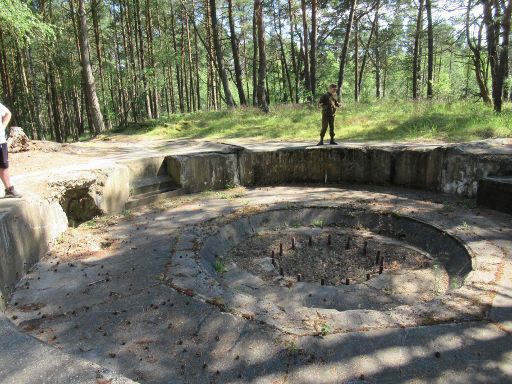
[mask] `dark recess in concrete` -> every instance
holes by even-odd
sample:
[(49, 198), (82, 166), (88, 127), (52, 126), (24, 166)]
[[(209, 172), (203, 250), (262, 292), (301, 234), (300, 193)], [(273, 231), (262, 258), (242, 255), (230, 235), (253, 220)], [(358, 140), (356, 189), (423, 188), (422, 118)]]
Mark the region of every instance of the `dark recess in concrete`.
[(488, 177), (480, 180), (479, 183), (477, 198), (477, 204), (506, 213), (512, 214), (512, 177)]

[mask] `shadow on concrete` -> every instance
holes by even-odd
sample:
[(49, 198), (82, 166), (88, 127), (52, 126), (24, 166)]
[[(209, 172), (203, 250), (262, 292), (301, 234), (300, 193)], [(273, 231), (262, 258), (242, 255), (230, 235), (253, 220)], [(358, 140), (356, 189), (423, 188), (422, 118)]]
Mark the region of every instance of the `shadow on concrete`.
[[(405, 382), (502, 383), (512, 382), (512, 336), (490, 321), (469, 318), (446, 324), (425, 324), (408, 328), (389, 328), (342, 334), (329, 334), (324, 337), (305, 336), (301, 337), (285, 334), (267, 325), (235, 316), (171, 288), (162, 280), (162, 273), (171, 266), (170, 248), (180, 227), (218, 217), (243, 207), (243, 199), (270, 201), (269, 196), (279, 191), (263, 188), (249, 191), (247, 196), (236, 199), (224, 199), (210, 196), (178, 207), (164, 210), (146, 208), (139, 210), (118, 225), (104, 228), (105, 236), (120, 241), (120, 247), (106, 253), (105, 257), (72, 262), (73, 266), (50, 259), (44, 260), (22, 283), (30, 281), (30, 289), (19, 289), (11, 301), (10, 313), (19, 317), (16, 321), (20, 328), (68, 353), (117, 371), (134, 380), (146, 383), (397, 383)], [(332, 199), (359, 199), (370, 204), (395, 204), (407, 202), (416, 209), (432, 210), (431, 199), (455, 201), (451, 197), (401, 189), (351, 186), (352, 190), (340, 195), (330, 186), (324, 186), (313, 192), (305, 188), (295, 188), (283, 199), (291, 201), (325, 202), (326, 195), (333, 194)], [(501, 321), (512, 321), (512, 307), (505, 305)], [(14, 382), (15, 370), (11, 366), (10, 377), (4, 377), (6, 383)], [(41, 304), (39, 308), (31, 310), (29, 304)]]

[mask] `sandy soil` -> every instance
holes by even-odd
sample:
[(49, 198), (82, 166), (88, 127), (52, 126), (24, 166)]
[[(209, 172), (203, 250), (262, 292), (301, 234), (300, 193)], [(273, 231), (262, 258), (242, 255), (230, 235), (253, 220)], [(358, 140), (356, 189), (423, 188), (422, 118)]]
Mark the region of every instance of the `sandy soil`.
[[(283, 268), (285, 275), (295, 277), (300, 274), (302, 280), (319, 284), (322, 278), (326, 285), (336, 285), (345, 284), (348, 277), (350, 283), (359, 283), (365, 281), (368, 273), (371, 277), (378, 275), (381, 258), (383, 258), (383, 267), (386, 271), (391, 270), (410, 270), (428, 268), (432, 266), (432, 260), (419, 251), (401, 246), (398, 242), (388, 238), (382, 238), (369, 232), (346, 228), (342, 229), (332, 227), (328, 227), (321, 230), (317, 228), (302, 227), (291, 229), (262, 232), (252, 237), (246, 242), (240, 244), (230, 252), (228, 259), (241, 267), (261, 277), (265, 280), (271, 280), (276, 276), (268, 271), (261, 267), (264, 258), (268, 258), (274, 250), (276, 269)], [(283, 244), (283, 255), (279, 254), (280, 244)], [(295, 246), (292, 250), (292, 239), (294, 238)], [(311, 235), (311, 246), (308, 242)], [(330, 235), (331, 243), (327, 243)]]

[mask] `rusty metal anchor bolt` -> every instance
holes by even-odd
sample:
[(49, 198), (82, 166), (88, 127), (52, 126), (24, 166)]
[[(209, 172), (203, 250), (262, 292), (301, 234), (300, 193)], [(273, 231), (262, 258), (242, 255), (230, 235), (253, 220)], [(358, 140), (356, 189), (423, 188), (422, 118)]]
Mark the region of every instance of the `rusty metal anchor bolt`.
[(325, 284), (325, 280), (323, 277), (321, 280), (321, 285), (324, 286)]
[(294, 250), (295, 250), (295, 238), (292, 238), (291, 243), (291, 249)]
[(347, 251), (350, 247), (350, 245), (351, 237), (348, 237), (346, 243), (345, 248)]
[(348, 285), (350, 284), (350, 282), (349, 278), (346, 278), (345, 284)]
[(328, 239), (327, 241), (328, 245), (331, 245), (332, 243), (332, 238), (331, 234), (328, 235)]
[(299, 274), (297, 276), (297, 281), (300, 282), (301, 282), (302, 278), (302, 276), (303, 275)]
[(375, 261), (375, 265), (378, 265), (379, 264), (380, 256), (380, 251), (377, 251), (377, 253)]
[(383, 255), (380, 259), (379, 263), (380, 267), (383, 267), (384, 263), (384, 261), (385, 257)]
[(379, 268), (379, 274), (382, 274), (383, 272), (383, 268), (382, 264)]
[(368, 243), (365, 241), (363, 245), (363, 249), (362, 254), (365, 255), (367, 254), (367, 247)]
[(311, 246), (312, 246), (313, 242), (312, 243), (312, 238), (313, 237), (309, 236), (308, 241), (308, 245)]
[(366, 274), (366, 280), (369, 280), (370, 278), (370, 274)]
[(280, 243), (279, 255), (282, 256), (283, 254), (283, 245), (284, 244)]

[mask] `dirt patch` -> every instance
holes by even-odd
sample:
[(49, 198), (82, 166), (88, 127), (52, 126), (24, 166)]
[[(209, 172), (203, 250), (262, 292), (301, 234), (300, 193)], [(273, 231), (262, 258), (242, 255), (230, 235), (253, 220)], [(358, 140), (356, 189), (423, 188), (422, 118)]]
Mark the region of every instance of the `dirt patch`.
[[(337, 285), (349, 283), (360, 283), (385, 271), (418, 270), (432, 268), (436, 262), (422, 251), (392, 239), (376, 235), (366, 231), (347, 228), (327, 227), (329, 228), (302, 227), (298, 228), (261, 232), (253, 236), (230, 251), (226, 260), (234, 262), (242, 268), (261, 277), (268, 282), (276, 277), (276, 271), (292, 277), (300, 276), (301, 280), (319, 284), (323, 281), (324, 285)], [(267, 260), (274, 255), (273, 268), (269, 267)]]
[(75, 228), (68, 228), (60, 238), (53, 245), (49, 254), (56, 256), (60, 262), (70, 262), (90, 258), (101, 258), (106, 257), (121, 247), (126, 245), (127, 240), (113, 237), (107, 229), (129, 219), (129, 212), (124, 214), (99, 217), (88, 221)]
[(57, 143), (44, 141), (32, 141), (29, 151), (13, 153), (9, 153), (11, 175), (16, 175), (35, 172), (70, 164), (76, 164), (90, 161), (91, 157), (87, 153), (88, 151), (74, 145)]

